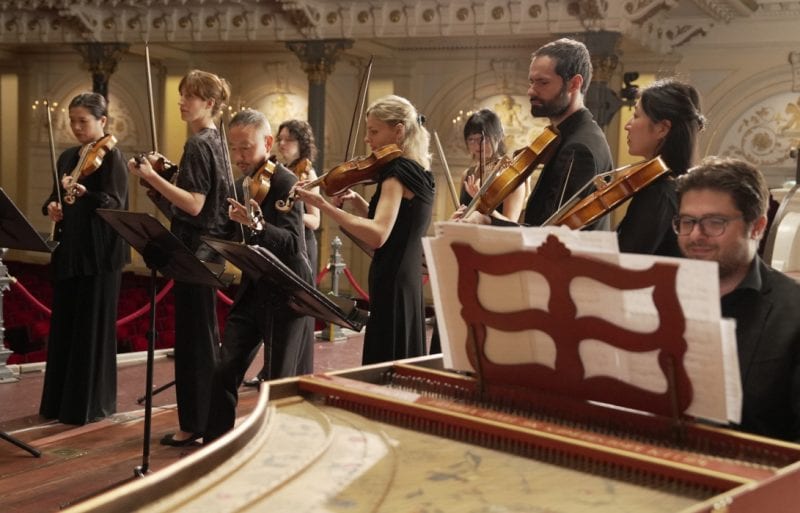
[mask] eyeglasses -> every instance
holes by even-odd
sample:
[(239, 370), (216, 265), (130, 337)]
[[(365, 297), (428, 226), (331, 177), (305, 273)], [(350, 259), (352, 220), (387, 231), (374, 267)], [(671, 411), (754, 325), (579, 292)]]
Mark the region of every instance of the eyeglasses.
[(684, 236), (690, 235), (694, 229), (695, 225), (699, 225), (701, 233), (705, 236), (710, 237), (715, 237), (720, 236), (724, 233), (729, 222), (744, 218), (743, 216), (729, 217), (714, 215), (705, 216), (698, 218), (685, 215), (678, 215), (673, 218), (672, 223), (673, 229), (677, 235)]

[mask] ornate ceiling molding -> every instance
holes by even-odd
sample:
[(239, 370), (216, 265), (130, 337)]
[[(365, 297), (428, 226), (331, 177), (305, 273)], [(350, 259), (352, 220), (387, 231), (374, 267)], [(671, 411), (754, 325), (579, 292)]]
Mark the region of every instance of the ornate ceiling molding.
[(519, 38), (527, 40), (550, 37), (554, 34), (602, 31), (616, 31), (664, 54), (710, 32), (714, 26), (742, 18), (775, 18), (778, 12), (800, 14), (800, 0), (682, 0), (296, 0), (0, 0), (0, 44), (79, 42), (121, 42), (280, 41), (307, 39), (387, 39), (402, 50), (402, 39), (420, 38), (492, 36), (506, 39)]

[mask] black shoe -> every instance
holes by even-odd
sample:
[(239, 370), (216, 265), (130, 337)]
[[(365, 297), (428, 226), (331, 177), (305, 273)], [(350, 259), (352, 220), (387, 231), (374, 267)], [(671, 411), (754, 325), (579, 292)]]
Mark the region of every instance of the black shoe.
[(260, 386), (260, 384), (263, 380), (259, 377), (256, 377), (243, 381), (243, 386), (250, 387), (254, 387), (256, 388)]
[(194, 433), (187, 438), (183, 440), (176, 440), (174, 437), (176, 433), (171, 433), (166, 435), (160, 440), (160, 444), (168, 446), (179, 447), (183, 447), (187, 446), (194, 445), (196, 441), (202, 438), (202, 434)]

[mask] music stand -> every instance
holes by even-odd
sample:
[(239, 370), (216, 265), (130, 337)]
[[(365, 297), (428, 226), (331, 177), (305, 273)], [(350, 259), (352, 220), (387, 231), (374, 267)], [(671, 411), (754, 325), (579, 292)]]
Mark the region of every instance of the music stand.
[(271, 252), (260, 246), (250, 245), (203, 236), (202, 240), (254, 280), (266, 280), (285, 294), (290, 308), (299, 314), (306, 315), (358, 331), (362, 329), (368, 318), (368, 312), (357, 308), (355, 301), (321, 293), (314, 287), (303, 280)]
[(203, 262), (152, 215), (144, 213), (107, 209), (96, 209), (97, 214), (102, 218), (143, 257), (146, 265), (151, 272), (150, 317), (150, 330), (148, 338), (145, 407), (145, 417), (142, 465), (134, 469), (134, 476), (143, 476), (149, 469), (150, 435), (151, 428), (153, 371), (156, 331), (156, 277), (157, 273), (177, 281), (222, 288), (226, 287), (233, 281), (233, 276), (224, 272), (224, 265)]
[[(11, 280), (6, 266), (1, 262), (7, 248), (51, 253), (59, 243), (47, 241), (40, 235), (8, 196), (2, 188), (0, 188), (0, 382), (8, 382), (17, 380), (5, 365), (10, 352), (4, 347), (4, 323), (2, 315), (2, 296), (4, 291), (8, 290)], [(9, 442), (27, 451), (37, 458), (41, 455), (39, 451), (2, 431), (0, 431), (0, 438)]]

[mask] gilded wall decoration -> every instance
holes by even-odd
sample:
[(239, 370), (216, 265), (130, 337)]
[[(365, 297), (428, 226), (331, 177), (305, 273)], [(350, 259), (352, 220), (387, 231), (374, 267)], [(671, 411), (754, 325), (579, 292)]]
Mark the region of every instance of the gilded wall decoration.
[(275, 134), (280, 124), (286, 120), (295, 119), (306, 120), (308, 111), (308, 102), (307, 97), (287, 92), (276, 92), (268, 94), (254, 102), (253, 108), (265, 113)]
[(788, 92), (763, 100), (746, 111), (733, 123), (722, 141), (720, 148), (721, 155), (744, 159), (758, 167), (786, 166), (791, 164), (790, 148), (800, 142), (800, 94)]

